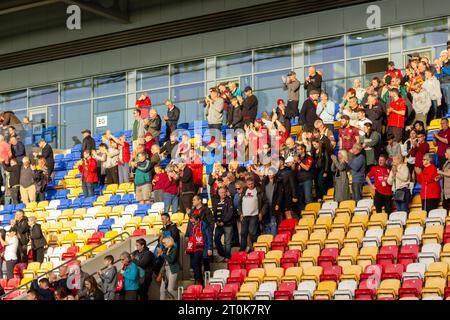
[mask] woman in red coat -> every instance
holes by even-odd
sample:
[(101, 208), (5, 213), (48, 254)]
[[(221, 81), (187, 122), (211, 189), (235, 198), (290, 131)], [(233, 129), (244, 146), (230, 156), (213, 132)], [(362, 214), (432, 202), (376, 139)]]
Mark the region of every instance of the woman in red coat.
[(436, 166), (432, 162), (432, 156), (429, 152), (423, 156), (423, 164), (424, 168), (422, 169), (415, 167), (416, 173), (416, 179), (421, 185), (421, 191), (422, 209), (428, 212), (433, 209), (437, 209), (440, 201), (441, 194), (441, 190), (439, 182), (440, 176), (437, 171)]
[(193, 174), (193, 180), (195, 189), (195, 193), (197, 194), (199, 190), (199, 188), (203, 186), (203, 166), (201, 158), (195, 151), (195, 150), (190, 149), (189, 152), (189, 157), (187, 163), (187, 167), (188, 167), (192, 170)]
[(147, 119), (149, 116), (149, 111), (151, 104), (152, 106), (151, 101), (147, 92), (143, 92), (142, 94), (136, 101), (135, 107), (141, 110), (141, 118), (143, 119)]
[(97, 161), (91, 157), (91, 154), (89, 150), (85, 151), (84, 150), (82, 163), (78, 166), (78, 170), (79, 170), (81, 174), (82, 186), (83, 193), (85, 197), (94, 197), (94, 185), (98, 183), (97, 168)]

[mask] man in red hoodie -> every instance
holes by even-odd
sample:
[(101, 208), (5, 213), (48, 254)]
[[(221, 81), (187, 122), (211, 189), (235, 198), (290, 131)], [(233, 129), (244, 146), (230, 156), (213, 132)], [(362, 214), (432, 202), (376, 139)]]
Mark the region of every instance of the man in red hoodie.
[(136, 101), (135, 107), (141, 110), (141, 118), (143, 119), (147, 119), (149, 116), (149, 110), (152, 104), (148, 94), (148, 92), (143, 92), (139, 98)]
[(82, 187), (83, 193), (85, 197), (94, 197), (94, 184), (97, 184), (98, 180), (97, 171), (97, 161), (91, 157), (91, 154), (89, 150), (85, 150), (83, 154), (83, 158), (82, 162), (78, 167), (79, 172), (81, 173)]
[[(367, 175), (366, 180), (368, 184), (375, 192), (374, 203), (377, 213), (381, 213), (383, 205), (385, 208), (385, 212), (389, 214), (392, 212), (392, 186), (387, 182), (389, 175), (389, 170), (387, 166), (387, 155), (383, 154), (379, 156), (378, 162), (378, 166), (373, 166)], [(374, 183), (371, 182), (371, 178), (374, 178)]]

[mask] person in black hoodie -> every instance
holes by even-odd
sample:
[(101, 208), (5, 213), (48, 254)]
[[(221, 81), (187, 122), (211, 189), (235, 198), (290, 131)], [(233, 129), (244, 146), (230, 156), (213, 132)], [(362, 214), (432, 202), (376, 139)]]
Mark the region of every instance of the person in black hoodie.
[(171, 100), (167, 100), (166, 99), (165, 104), (168, 110), (167, 111), (167, 115), (163, 117), (166, 122), (166, 139), (168, 139), (169, 138), (171, 133), (173, 133), (176, 129), (180, 114), (180, 109), (174, 105), (172, 101)]
[(242, 112), (242, 107), (239, 103), (237, 97), (232, 97), (230, 101), (231, 105), (228, 111), (228, 124), (230, 128), (235, 129), (243, 129), (244, 124)]
[(148, 293), (150, 285), (151, 285), (153, 270), (155, 263), (155, 257), (153, 253), (149, 249), (147, 246), (146, 239), (141, 238), (136, 241), (136, 250), (132, 254), (132, 260), (137, 266), (142, 268), (145, 272), (145, 276), (144, 280), (140, 285), (138, 291), (138, 295), (140, 300), (144, 301), (148, 301)]
[(318, 102), (319, 95), (319, 91), (315, 90), (311, 90), (308, 98), (304, 102), (300, 112), (299, 121), (302, 126), (303, 124), (303, 131), (312, 132), (314, 129), (314, 123), (318, 118), (316, 112)]
[[(216, 246), (219, 255), (227, 260), (231, 258), (231, 244), (233, 227), (234, 217), (234, 212), (233, 203), (230, 197), (227, 196), (227, 188), (223, 186), (219, 188), (218, 193), (219, 198), (213, 207), (214, 217), (216, 225), (214, 238), (214, 242)], [(223, 246), (221, 239), (223, 234), (224, 238), (224, 242), (225, 246)]]
[(87, 128), (86, 130), (82, 131), (83, 137), (81, 154), (84, 154), (84, 151), (88, 150), (90, 153), (94, 150), (96, 150), (96, 144), (94, 139), (92, 138), (90, 129), (89, 131)]
[(20, 178), (21, 166), (20, 166), (15, 158), (14, 158), (10, 160), (10, 164), (6, 166), (5, 162), (3, 162), (3, 166), (4, 170), (9, 172), (9, 186), (11, 198), (14, 205), (18, 204), (19, 202), (20, 186)]
[(257, 97), (252, 94), (252, 88), (248, 86), (244, 89), (244, 90), (246, 98), (245, 99), (243, 103), (242, 113), (244, 124), (248, 125), (256, 120), (256, 118), (258, 107), (258, 101)]
[[(286, 218), (292, 218), (292, 212), (294, 203), (298, 201), (296, 194), (296, 183), (294, 173), (290, 167), (294, 160), (292, 157), (289, 157), (289, 163), (286, 162), (284, 157), (279, 157), (279, 164), (278, 179), (282, 183), (283, 189), (283, 198), (281, 202), (282, 206), (279, 210), (281, 213), (285, 211)], [(282, 214), (277, 215), (277, 223), (280, 223), (282, 219)]]
[(327, 192), (326, 183), (328, 176), (331, 171), (331, 161), (330, 156), (326, 150), (325, 146), (323, 144), (320, 140), (313, 140), (312, 143), (313, 149), (311, 153), (314, 161), (314, 179), (316, 194), (317, 199), (322, 199)]
[(195, 193), (195, 188), (193, 180), (193, 173), (191, 169), (187, 167), (184, 159), (181, 159), (178, 165), (178, 180), (182, 186), (179, 189), (179, 205), (180, 203), (179, 211), (185, 213), (189, 213), (191, 206), (193, 197)]
[(37, 279), (33, 280), (30, 287), (31, 290), (35, 290), (38, 294), (39, 298), (39, 300), (53, 300), (55, 299), (54, 295), (54, 291), (50, 288), (50, 283), (48, 279), (47, 278), (43, 278), (38, 281)]
[(263, 178), (262, 182), (265, 192), (267, 199), (268, 205), (266, 210), (267, 212), (264, 218), (264, 224), (267, 230), (271, 231), (268, 233), (276, 233), (276, 229), (272, 228), (274, 221), (277, 226), (281, 221), (281, 210), (283, 206), (284, 195), (283, 185), (281, 180), (276, 174), (276, 169), (272, 167), (269, 170), (268, 175)]

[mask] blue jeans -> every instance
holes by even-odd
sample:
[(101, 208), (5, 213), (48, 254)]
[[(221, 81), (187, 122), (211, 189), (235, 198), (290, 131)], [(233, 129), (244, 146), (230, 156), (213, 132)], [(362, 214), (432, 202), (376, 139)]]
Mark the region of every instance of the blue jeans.
[(443, 93), (444, 98), (447, 105), (448, 106), (450, 106), (450, 82), (441, 83), (441, 89)]
[(305, 181), (298, 183), (299, 199), (302, 203), (300, 210), (303, 210), (305, 205), (312, 202), (313, 201), (312, 196), (312, 192), (313, 180), (305, 180)]
[(436, 119), (440, 117), (438, 115), (437, 100), (432, 100), (432, 104), (431, 108), (432, 108), (434, 112), (434, 115), (433, 119)]
[(362, 191), (363, 183), (352, 182), (352, 188), (353, 200), (357, 202), (358, 201), (362, 199)]
[[(231, 257), (231, 243), (232, 233), (233, 229), (231, 223), (230, 225), (222, 226), (223, 227), (216, 226), (215, 231), (214, 241), (219, 255), (225, 258), (230, 259)], [(223, 245), (221, 241), (222, 235), (224, 235), (224, 242), (225, 246)]]
[(171, 194), (167, 193), (164, 193), (163, 197), (164, 207), (164, 212), (169, 212), (169, 208), (172, 207), (172, 213), (174, 213), (178, 212), (178, 196), (176, 195)]
[(410, 199), (410, 191), (408, 188), (404, 188), (402, 189), (398, 189), (405, 192), (405, 196), (404, 201), (395, 201), (396, 211), (402, 211), (409, 212), (408, 207), (408, 206)]
[(241, 246), (240, 251), (245, 251), (247, 246), (247, 241), (249, 234), (251, 242), (250, 245), (251, 247), (255, 241), (256, 243), (256, 239), (258, 230), (258, 215), (254, 216), (245, 216), (242, 222), (241, 223)]
[(83, 193), (85, 198), (89, 197), (93, 197), (94, 195), (94, 184), (83, 181), (82, 183), (82, 187)]

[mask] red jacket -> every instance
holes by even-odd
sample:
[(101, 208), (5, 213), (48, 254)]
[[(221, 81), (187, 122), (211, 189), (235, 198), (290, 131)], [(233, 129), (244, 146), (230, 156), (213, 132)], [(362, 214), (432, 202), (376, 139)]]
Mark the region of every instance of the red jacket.
[(169, 184), (170, 182), (167, 173), (163, 172), (165, 173), (160, 173), (155, 175), (153, 178), (153, 189), (154, 191), (159, 190), (163, 190), (165, 186)]
[(193, 174), (193, 179), (194, 185), (201, 186), (203, 185), (203, 166), (200, 159), (200, 162), (198, 163), (197, 161), (193, 161), (187, 164), (187, 168), (188, 167), (192, 170)]
[(151, 150), (152, 147), (155, 143), (156, 145), (156, 140), (154, 138), (147, 142), (147, 140), (144, 145), (144, 150), (148, 155), (148, 156), (150, 159), (152, 155)]
[(421, 193), (420, 195), (422, 200), (427, 199), (440, 199), (441, 195), (441, 190), (439, 182), (434, 179), (439, 176), (435, 165), (432, 164), (427, 167), (425, 167), (421, 173), (416, 175), (416, 179), (421, 185)]
[(122, 159), (119, 159), (118, 164), (120, 165), (124, 164), (129, 163), (129, 162), (131, 158), (130, 151), (130, 147), (129, 143), (125, 141), (123, 146), (119, 146), (119, 149), (122, 148)]
[(149, 114), (149, 108), (145, 108), (152, 105), (149, 97), (147, 97), (143, 100), (139, 100), (139, 98), (136, 102), (136, 107), (140, 109), (141, 111), (141, 118), (144, 119), (148, 118)]
[(98, 182), (97, 169), (97, 162), (94, 158), (90, 158), (86, 166), (85, 161), (82, 161), (82, 164), (78, 166), (78, 169), (82, 176), (81, 178), (82, 180), (88, 183), (96, 183)]
[(411, 149), (411, 156), (415, 157), (415, 166), (421, 168), (423, 168), (423, 156), (427, 153), (429, 152), (429, 144), (425, 141), (422, 143), (420, 143), (415, 147)]

